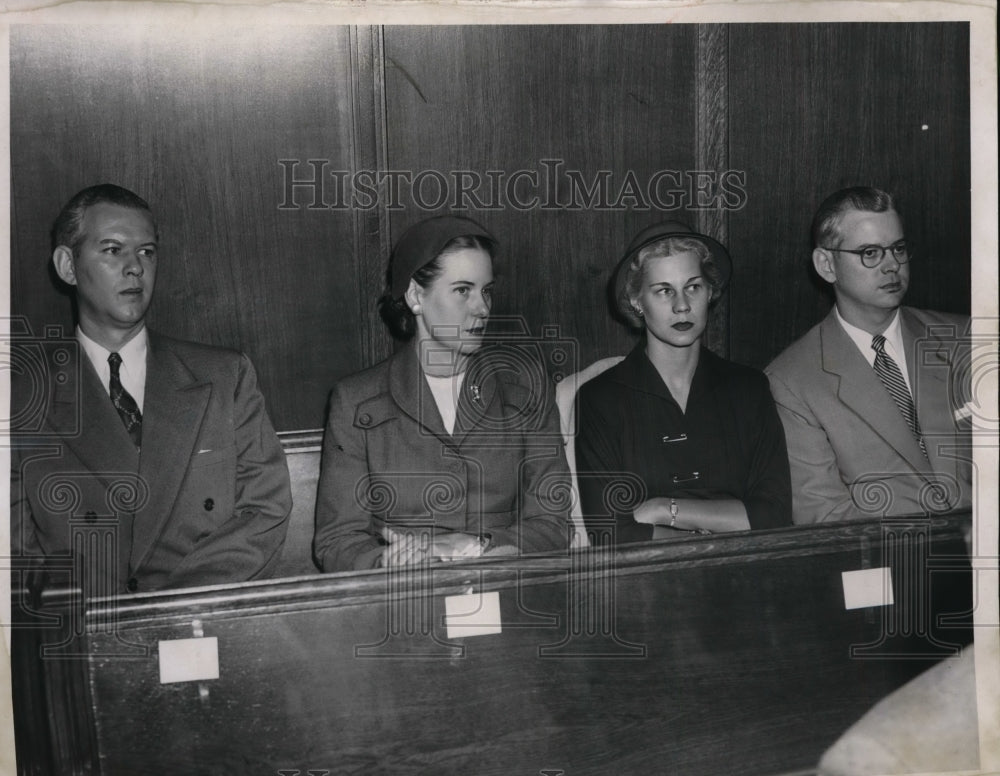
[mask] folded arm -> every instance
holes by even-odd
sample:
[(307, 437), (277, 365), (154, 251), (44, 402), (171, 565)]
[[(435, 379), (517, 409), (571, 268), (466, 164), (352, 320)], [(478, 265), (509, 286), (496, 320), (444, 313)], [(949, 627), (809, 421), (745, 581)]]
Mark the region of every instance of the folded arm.
[(331, 392), (327, 425), (325, 430), (316, 505), (316, 527), (314, 539), (314, 553), (321, 568), (327, 572), (367, 569), (375, 568), (382, 558), (384, 545), (372, 532), (371, 512), (360, 502), (370, 476), (366, 455), (364, 432), (354, 426), (355, 405), (345, 398), (338, 386), (334, 386)]

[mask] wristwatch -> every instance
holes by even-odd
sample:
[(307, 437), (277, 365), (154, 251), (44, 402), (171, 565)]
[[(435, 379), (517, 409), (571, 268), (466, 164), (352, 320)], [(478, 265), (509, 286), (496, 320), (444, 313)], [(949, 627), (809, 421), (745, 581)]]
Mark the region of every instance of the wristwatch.
[(676, 501), (673, 497), (670, 500), (670, 511), (671, 519), (668, 527), (674, 528), (677, 520), (678, 512), (678, 506)]

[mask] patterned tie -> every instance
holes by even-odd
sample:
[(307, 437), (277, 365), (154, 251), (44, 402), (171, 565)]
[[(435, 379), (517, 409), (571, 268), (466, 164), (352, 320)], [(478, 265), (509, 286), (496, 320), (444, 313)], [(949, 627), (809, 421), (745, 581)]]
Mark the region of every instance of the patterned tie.
[(881, 335), (874, 335), (872, 342), (872, 348), (876, 354), (874, 362), (874, 370), (893, 399), (908, 425), (926, 458), (927, 454), (912, 398), (897, 364), (885, 351), (886, 338)]
[(134, 399), (123, 387), (120, 378), (120, 366), (123, 358), (117, 353), (111, 353), (107, 359), (110, 366), (110, 379), (109, 386), (111, 399), (123, 423), (133, 442), (138, 449), (141, 445), (142, 420), (140, 411)]

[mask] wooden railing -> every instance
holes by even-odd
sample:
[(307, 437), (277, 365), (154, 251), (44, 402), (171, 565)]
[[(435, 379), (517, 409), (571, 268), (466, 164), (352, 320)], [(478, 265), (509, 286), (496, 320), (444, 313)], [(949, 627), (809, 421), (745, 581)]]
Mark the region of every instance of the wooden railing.
[[(774, 774), (809, 769), (842, 731), (882, 696), (971, 640), (971, 580), (962, 534), (968, 515), (942, 518), (861, 522), (689, 539), (500, 561), (486, 559), (392, 572), (321, 575), (85, 601), (59, 583), (70, 577), (58, 568), (25, 581), (15, 599), (20, 625), (14, 632), (14, 675), (20, 773), (183, 774), (429, 773), (440, 774)], [(449, 631), (444, 618), (448, 605), (479, 600), (488, 634)], [(181, 681), (163, 683), (161, 671), (187, 672)], [(846, 609), (845, 598), (857, 595), (863, 606)]]

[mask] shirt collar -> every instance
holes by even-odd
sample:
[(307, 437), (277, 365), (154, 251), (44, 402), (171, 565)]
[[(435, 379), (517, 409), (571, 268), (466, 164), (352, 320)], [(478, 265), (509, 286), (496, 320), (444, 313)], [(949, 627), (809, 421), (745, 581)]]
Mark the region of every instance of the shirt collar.
[[(126, 369), (134, 371), (145, 362), (148, 346), (148, 332), (144, 325), (138, 333), (129, 340), (118, 352)], [(76, 337), (81, 346), (100, 375), (109, 369), (108, 360), (111, 351), (87, 336), (78, 325), (76, 329)]]
[[(614, 374), (612, 378), (628, 387), (675, 401), (659, 373), (646, 354), (645, 341), (641, 339), (621, 364), (621, 369)], [(717, 367), (718, 357), (702, 345), (697, 345), (700, 350), (699, 359), (691, 383), (691, 395), (706, 394), (715, 379), (713, 375)]]
[[(874, 363), (875, 353), (872, 347), (873, 335), (868, 332), (849, 323), (842, 317), (838, 309), (834, 306), (836, 317), (843, 330), (856, 345), (862, 354), (870, 364)], [(887, 346), (897, 359), (904, 356), (899, 309), (897, 308), (890, 323), (882, 333), (886, 340)]]

